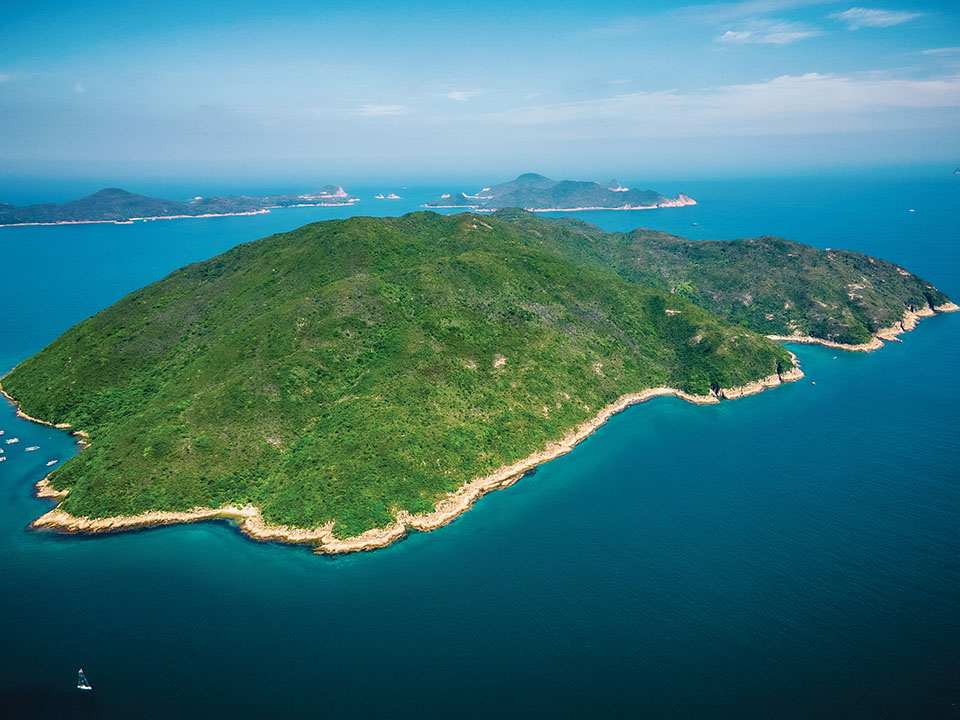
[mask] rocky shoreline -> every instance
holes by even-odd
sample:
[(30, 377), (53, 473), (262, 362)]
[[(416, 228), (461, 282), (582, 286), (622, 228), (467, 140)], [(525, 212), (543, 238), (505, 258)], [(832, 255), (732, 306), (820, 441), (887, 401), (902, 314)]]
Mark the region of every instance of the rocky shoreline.
[(942, 305), (934, 306), (928, 306), (915, 310), (906, 309), (900, 322), (889, 327), (878, 330), (869, 342), (858, 344), (848, 344), (835, 342), (810, 336), (794, 335), (766, 335), (768, 339), (785, 343), (814, 344), (841, 350), (868, 353), (884, 347), (884, 342), (902, 342), (898, 336), (915, 328), (920, 319), (942, 313), (958, 311), (960, 307), (951, 301)]
[[(600, 411), (595, 417), (572, 430), (562, 439), (512, 465), (504, 467), (491, 474), (468, 482), (438, 502), (433, 512), (414, 515), (401, 510), (392, 526), (369, 530), (357, 536), (343, 539), (333, 536), (333, 522), (311, 529), (270, 525), (264, 519), (259, 509), (253, 506), (210, 508), (199, 507), (180, 512), (154, 511), (134, 516), (119, 516), (107, 518), (75, 517), (57, 507), (33, 521), (30, 527), (70, 533), (100, 533), (217, 519), (233, 520), (243, 533), (256, 540), (314, 545), (317, 553), (332, 554), (369, 550), (384, 547), (413, 531), (430, 531), (446, 525), (465, 512), (486, 493), (510, 486), (539, 465), (567, 453), (603, 425), (614, 415), (633, 405), (661, 396), (672, 396), (696, 404), (712, 404), (753, 394), (804, 377), (796, 356), (790, 353), (796, 367), (784, 373), (775, 374), (741, 387), (723, 388), (706, 395), (692, 395), (673, 388), (659, 387), (624, 396)], [(838, 343), (808, 336), (767, 336), (779, 342), (814, 344), (853, 352), (872, 352), (890, 341), (901, 342), (897, 336), (915, 328), (919, 320), (943, 312), (959, 311), (960, 307), (951, 302), (938, 306), (906, 310), (900, 323), (877, 331), (871, 341), (857, 345)], [(36, 484), (36, 496), (62, 500), (69, 491), (58, 491), (49, 484), (47, 476)], [(0, 383), (0, 393), (16, 404), (18, 417), (62, 429), (69, 429), (69, 424), (54, 425), (24, 413), (17, 402), (5, 392)], [(84, 431), (73, 431), (82, 447), (89, 446)]]
[[(430, 531), (446, 525), (465, 512), (486, 493), (509, 486), (539, 465), (567, 453), (602, 426), (614, 415), (633, 405), (658, 397), (671, 396), (696, 404), (715, 404), (722, 400), (744, 397), (803, 377), (797, 358), (791, 353), (795, 367), (784, 373), (774, 374), (743, 386), (721, 389), (706, 395), (692, 395), (673, 388), (661, 387), (626, 395), (601, 410), (595, 417), (573, 429), (562, 439), (512, 465), (503, 467), (489, 475), (470, 481), (438, 502), (433, 512), (422, 514), (398, 513), (396, 522), (385, 528), (371, 529), (357, 536), (343, 539), (333, 536), (333, 522), (311, 529), (268, 525), (258, 508), (248, 505), (243, 507), (197, 508), (182, 512), (154, 511), (134, 516), (119, 516), (107, 518), (76, 517), (57, 507), (33, 521), (30, 527), (69, 533), (100, 533), (217, 519), (233, 520), (243, 533), (256, 540), (314, 545), (318, 554), (333, 554), (375, 549), (386, 546), (413, 531)], [(50, 486), (47, 476), (36, 484), (37, 496), (62, 500), (69, 492), (56, 490)], [(18, 415), (30, 420), (50, 424), (26, 415), (18, 408)], [(85, 437), (81, 430), (73, 433)]]

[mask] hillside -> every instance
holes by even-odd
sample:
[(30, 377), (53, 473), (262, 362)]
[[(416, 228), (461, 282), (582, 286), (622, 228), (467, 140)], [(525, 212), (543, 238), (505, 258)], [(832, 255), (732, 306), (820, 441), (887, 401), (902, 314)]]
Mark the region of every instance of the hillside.
[(448, 217), (422, 212), (400, 218), (332, 220), (239, 246), (215, 258), (183, 268), (80, 323), (4, 378), (3, 387), (30, 415), (88, 432), (92, 446), (64, 464), (49, 478), (54, 487), (71, 490), (62, 507), (73, 515), (99, 517), (252, 502), (268, 522), (310, 528), (332, 520), (340, 537), (390, 523), (397, 511), (422, 512), (467, 481), (532, 454), (626, 394), (668, 385), (696, 394), (742, 385), (792, 367), (790, 356), (779, 344), (718, 319), (681, 296), (632, 283), (596, 261), (577, 259), (514, 223), (470, 214)]
[(660, 232), (641, 228), (629, 233), (605, 233), (581, 220), (542, 218), (511, 208), (495, 215), (541, 237), (541, 241), (564, 253), (603, 264), (629, 280), (683, 296), (720, 317), (764, 335), (807, 336), (852, 345), (868, 342), (878, 331), (898, 325), (906, 312), (950, 308), (950, 299), (931, 284), (894, 263), (850, 251), (824, 250), (773, 236), (725, 241), (694, 241)]
[(276, 195), (261, 198), (245, 196), (199, 197), (185, 202), (160, 199), (136, 194), (117, 188), (106, 188), (83, 198), (59, 204), (47, 203), (21, 207), (0, 202), (0, 225), (94, 222), (123, 222), (131, 219), (215, 215), (262, 212), (269, 208), (297, 205), (337, 205), (353, 203), (357, 199), (351, 197), (339, 186), (329, 185), (313, 193)]
[(431, 208), (458, 207), (481, 210), (496, 210), (506, 208), (522, 208), (528, 210), (621, 209), (644, 209), (660, 207), (676, 207), (696, 204), (692, 198), (682, 194), (674, 198), (668, 198), (652, 190), (640, 190), (624, 188), (614, 179), (606, 185), (594, 182), (563, 180), (557, 181), (535, 173), (526, 173), (512, 181), (484, 188), (472, 195), (462, 193), (444, 193), (441, 197), (424, 204)]

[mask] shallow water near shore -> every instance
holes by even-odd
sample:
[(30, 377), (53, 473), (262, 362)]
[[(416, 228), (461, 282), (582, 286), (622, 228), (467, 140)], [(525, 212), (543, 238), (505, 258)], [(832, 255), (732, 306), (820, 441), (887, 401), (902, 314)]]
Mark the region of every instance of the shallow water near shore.
[[(960, 703), (960, 471), (960, 312), (923, 320), (915, 331), (870, 356), (794, 345), (807, 378), (745, 399), (700, 407), (663, 397), (626, 410), (575, 449), (505, 490), (487, 495), (452, 525), (375, 552), (325, 559), (300, 548), (250, 542), (227, 523), (208, 523), (88, 538), (27, 531), (27, 524), (52, 505), (31, 495), (51, 459), (65, 460), (77, 448), (68, 434), (15, 418), (10, 404), (0, 403), (0, 445), (8, 459), (0, 466), (0, 708), (35, 717), (160, 717), (228, 714), (367, 716), (410, 714), (692, 717), (957, 717)], [(880, 179), (853, 186), (846, 180), (691, 183), (656, 190), (690, 193), (701, 205), (673, 210), (578, 215), (611, 230), (647, 225), (698, 238), (776, 234), (817, 245), (856, 249), (894, 260), (960, 299), (959, 182), (949, 177), (905, 184)], [(0, 367), (5, 372), (72, 324), (148, 281), (241, 242), (326, 217), (414, 210), (364, 199), (356, 208), (286, 210), (262, 216), (99, 226), (1, 229)], [(72, 687), (81, 666), (95, 691), (80, 695)], [(755, 203), (732, 204), (747, 193)]]

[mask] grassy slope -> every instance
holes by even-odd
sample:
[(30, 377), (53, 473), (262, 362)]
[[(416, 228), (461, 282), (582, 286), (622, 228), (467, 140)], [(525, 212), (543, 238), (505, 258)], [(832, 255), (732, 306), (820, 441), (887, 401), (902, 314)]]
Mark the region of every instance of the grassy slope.
[(497, 215), (543, 236), (565, 252), (601, 261), (629, 280), (684, 295), (702, 307), (730, 321), (766, 335), (802, 334), (839, 342), (855, 344), (868, 341), (877, 330), (899, 322), (905, 310), (946, 303), (949, 299), (926, 281), (889, 262), (850, 251), (835, 250), (825, 251), (781, 238), (771, 237), (726, 241), (693, 241), (653, 230), (639, 229), (629, 233), (605, 233), (579, 220), (549, 220), (552, 230), (543, 230), (544, 222), (527, 213), (510, 209)]
[(712, 386), (740, 385), (791, 365), (786, 350), (762, 337), (723, 322), (679, 296), (635, 285), (596, 262), (569, 259), (577, 254), (509, 222), (473, 215), (450, 217), (418, 212), (398, 219), (357, 218), (316, 224), (235, 248), (208, 261), (188, 266), (128, 297), (71, 329), (4, 379), (4, 387), (32, 415), (89, 431), (93, 446), (59, 468), (50, 479), (55, 488), (71, 488), (64, 507), (73, 514), (99, 516), (253, 501), (270, 521), (308, 527), (336, 519), (336, 532), (343, 536), (388, 523), (396, 510), (429, 511), (440, 496), (474, 477), (529, 455), (625, 393), (664, 384), (703, 394)]

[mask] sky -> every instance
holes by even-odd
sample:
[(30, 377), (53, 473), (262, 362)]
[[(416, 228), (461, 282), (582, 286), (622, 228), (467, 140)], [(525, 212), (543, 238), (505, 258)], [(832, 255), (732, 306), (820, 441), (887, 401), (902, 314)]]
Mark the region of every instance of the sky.
[(583, 179), (719, 177), (921, 165), (960, 166), (960, 1), (864, 0), (868, 5), (816, 0), (752, 0), (694, 5), (674, 2), (517, 2), (251, 2), (56, 2), (4, 0), (0, 31), (0, 177), (316, 177), (328, 181), (476, 179), (498, 181), (526, 171)]

